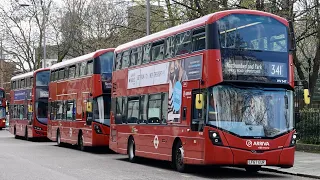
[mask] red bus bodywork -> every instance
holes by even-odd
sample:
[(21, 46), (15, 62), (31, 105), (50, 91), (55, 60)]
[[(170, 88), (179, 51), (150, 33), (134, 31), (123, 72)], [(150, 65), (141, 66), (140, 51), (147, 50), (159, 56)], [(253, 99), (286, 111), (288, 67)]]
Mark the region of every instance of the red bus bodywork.
[(23, 137), (28, 140), (30, 138), (47, 138), (47, 119), (48, 97), (48, 93), (49, 69), (47, 68), (43, 68), (35, 71), (16, 76), (11, 79), (10, 104), (10, 111), (9, 130), (13, 135)]
[[(291, 128), (286, 132), (272, 138), (242, 138), (242, 137), (218, 127), (206, 125), (200, 130), (192, 130), (191, 116), (193, 115), (192, 109), (194, 105), (193, 92), (199, 90), (218, 85), (224, 82), (222, 59), (222, 53), (218, 44), (217, 48), (208, 48), (200, 51), (192, 52), (175, 57), (137, 66), (115, 70), (113, 73), (112, 83), (113, 82), (111, 122), (110, 148), (116, 152), (123, 154), (129, 154), (129, 159), (133, 161), (133, 156), (138, 156), (156, 159), (172, 161), (176, 164), (176, 155), (181, 152), (183, 164), (200, 164), (204, 165), (208, 164), (219, 165), (242, 166), (252, 170), (259, 170), (259, 163), (255, 166), (248, 165), (249, 160), (264, 160), (263, 165), (285, 167), (292, 167), (294, 162), (295, 142), (294, 128)], [(201, 80), (191, 80), (182, 82), (182, 95), (180, 115), (181, 119), (177, 122), (165, 120), (167, 122), (158, 124), (146, 123), (122, 123), (116, 122), (117, 116), (122, 117), (122, 111), (116, 112), (119, 105), (117, 99), (124, 97), (136, 96), (143, 94), (152, 94), (164, 92), (168, 92), (170, 87), (167, 83), (152, 85), (141, 87), (132, 84), (131, 75), (128, 71), (141, 70), (144, 68), (158, 65), (163, 63), (172, 62), (197, 56), (202, 56), (202, 64), (201, 68), (202, 76)], [(235, 14), (242, 14), (257, 15), (271, 18), (279, 22), (287, 28), (289, 23), (283, 18), (269, 13), (249, 10), (231, 10), (214, 13), (184, 24), (142, 38), (117, 47), (115, 51), (117, 55), (130, 49), (138, 47), (142, 45), (159, 41), (180, 33), (200, 27), (208, 27), (222, 18)], [(283, 87), (287, 89), (292, 90), (294, 85), (293, 72), (293, 65), (291, 53), (288, 51), (284, 54), (288, 71), (288, 79)], [(218, 39), (218, 36), (208, 35), (206, 38)], [(177, 144), (181, 144), (182, 150), (176, 148)], [(185, 169), (180, 167), (176, 167), (179, 171)], [(129, 84), (136, 87), (129, 89)], [(145, 83), (140, 80), (137, 84)], [(273, 83), (264, 83), (265, 86)], [(282, 87), (283, 86), (278, 84), (274, 86)], [(134, 144), (131, 149), (130, 143)], [(207, 45), (211, 43), (206, 40)], [(115, 57), (115, 68), (117, 66)], [(121, 105), (122, 109), (127, 108)], [(211, 137), (213, 133), (215, 137)]]
[[(56, 64), (51, 67), (51, 81), (49, 87), (50, 92), (49, 99), (50, 109), (49, 107), (50, 115), (48, 126), (48, 138), (53, 141), (57, 141), (58, 145), (62, 143), (66, 143), (74, 145), (77, 144), (82, 151), (88, 146), (107, 146), (109, 143), (110, 119), (104, 119), (100, 122), (95, 120), (96, 117), (92, 117), (86, 110), (87, 106), (87, 102), (96, 102), (96, 98), (108, 96), (111, 98), (110, 92), (111, 86), (111, 72), (100, 72), (101, 66), (102, 64), (107, 66), (108, 64), (102, 62), (108, 57), (112, 63), (108, 65), (112, 68), (113, 56), (113, 49), (105, 49), (101, 50), (98, 50), (92, 53), (88, 54)], [(72, 113), (70, 109), (64, 114), (59, 112), (59, 107), (62, 106), (61, 103), (69, 103), (70, 107), (75, 108)], [(78, 72), (81, 64), (85, 66), (84, 74), (80, 74), (83, 72)], [(100, 116), (95, 112), (102, 111), (93, 105), (94, 112), (92, 114)], [(66, 76), (61, 77), (61, 71), (68, 72)], [(87, 70), (90, 65), (91, 68), (93, 63), (93, 73), (91, 69), (89, 74)], [(70, 75), (68, 74), (75, 70), (72, 68), (75, 68), (76, 74)], [(94, 118), (89, 120), (88, 118)]]
[(6, 101), (5, 94), (6, 96), (4, 89), (2, 88), (0, 88), (0, 109), (1, 107), (0, 112), (0, 129), (5, 128), (6, 126)]

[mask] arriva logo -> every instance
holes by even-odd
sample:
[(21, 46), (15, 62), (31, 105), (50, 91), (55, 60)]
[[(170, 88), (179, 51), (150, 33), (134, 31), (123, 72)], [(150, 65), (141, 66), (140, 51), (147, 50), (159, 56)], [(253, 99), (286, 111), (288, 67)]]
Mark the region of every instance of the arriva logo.
[(248, 147), (257, 146), (262, 146), (266, 147), (270, 146), (269, 142), (259, 141), (254, 141), (252, 142), (251, 140), (247, 140), (246, 143), (246, 144)]

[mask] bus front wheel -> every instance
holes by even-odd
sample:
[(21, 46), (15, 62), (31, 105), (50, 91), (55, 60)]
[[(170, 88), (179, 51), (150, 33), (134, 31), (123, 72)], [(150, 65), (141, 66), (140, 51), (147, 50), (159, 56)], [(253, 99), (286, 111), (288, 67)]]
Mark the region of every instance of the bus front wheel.
[(128, 145), (128, 155), (129, 161), (133, 163), (137, 161), (135, 160), (137, 159), (135, 155), (135, 143), (133, 138), (131, 137), (130, 137)]

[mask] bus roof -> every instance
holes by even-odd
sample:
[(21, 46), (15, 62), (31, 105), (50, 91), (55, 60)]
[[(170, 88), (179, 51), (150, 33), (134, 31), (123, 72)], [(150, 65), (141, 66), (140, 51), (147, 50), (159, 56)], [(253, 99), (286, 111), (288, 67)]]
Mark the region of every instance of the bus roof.
[(24, 78), (27, 77), (32, 77), (34, 72), (35, 71), (30, 71), (32, 72), (29, 72), (17, 75), (11, 78), (11, 81), (18, 79)]
[(39, 69), (38, 69), (34, 71), (29, 72), (17, 75), (11, 78), (11, 81), (24, 78), (27, 77), (32, 77), (34, 74), (35, 73), (42, 71), (49, 70), (49, 68), (41, 68)]
[(76, 64), (76, 63), (91, 59), (95, 58), (106, 52), (114, 51), (114, 48), (109, 48), (107, 49), (101, 49), (94, 52), (92, 52), (88, 54), (87, 54), (74, 58), (64, 61), (57, 63), (51, 66), (51, 68), (52, 70), (62, 68), (60, 67), (64, 67), (70, 65)]
[(240, 9), (235, 9), (233, 10), (228, 10), (216, 12), (185, 23), (180, 25), (175, 26), (153, 34), (143, 37), (121, 45), (116, 48), (114, 52), (118, 52), (132, 48), (132, 47), (142, 45), (148, 42), (150, 42), (157, 41), (175, 34), (178, 33), (198, 27), (203, 26), (203, 25), (212, 23), (225, 16), (232, 14), (250, 14), (267, 16), (272, 17), (276, 19), (287, 26), (288, 26), (288, 24), (287, 20), (279, 16), (269, 13), (261, 11), (254, 10)]

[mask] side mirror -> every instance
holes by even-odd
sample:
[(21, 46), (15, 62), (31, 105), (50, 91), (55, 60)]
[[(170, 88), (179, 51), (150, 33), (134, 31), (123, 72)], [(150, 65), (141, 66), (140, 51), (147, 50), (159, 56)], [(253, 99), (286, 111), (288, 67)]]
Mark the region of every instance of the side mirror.
[(292, 51), (296, 51), (296, 42), (294, 30), (293, 23), (290, 19), (289, 24), (289, 31), (290, 45), (290, 50)]
[(33, 112), (32, 105), (28, 105), (28, 112)]
[(304, 89), (304, 100), (305, 104), (308, 104), (306, 105), (310, 104), (310, 100), (309, 89)]
[(92, 112), (92, 102), (87, 102), (87, 109), (86, 107), (87, 111), (88, 112)]
[(203, 94), (196, 94), (195, 103), (196, 110), (197, 108), (198, 110), (203, 108)]

